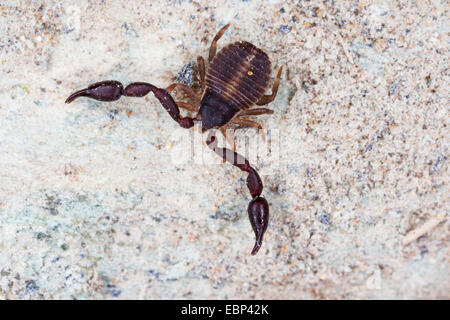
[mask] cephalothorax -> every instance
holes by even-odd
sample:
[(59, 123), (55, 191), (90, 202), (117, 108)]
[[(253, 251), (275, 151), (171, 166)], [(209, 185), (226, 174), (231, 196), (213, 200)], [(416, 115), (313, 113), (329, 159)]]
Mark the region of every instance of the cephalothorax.
[[(110, 80), (96, 83), (74, 93), (67, 98), (66, 103), (70, 103), (77, 98), (83, 96), (102, 101), (117, 101), (121, 96), (138, 97), (143, 97), (151, 91), (174, 120), (183, 128), (190, 128), (194, 126), (194, 121), (201, 121), (203, 131), (214, 128), (219, 130), (225, 135), (226, 126), (232, 123), (244, 126), (262, 128), (259, 124), (246, 118), (251, 115), (272, 114), (272, 110), (264, 108), (250, 108), (255, 105), (264, 105), (273, 101), (276, 95), (281, 76), (282, 67), (278, 72), (270, 95), (264, 95), (269, 83), (271, 71), (271, 63), (265, 52), (248, 42), (236, 42), (227, 46), (216, 54), (217, 42), (229, 26), (227, 23), (216, 35), (212, 42), (209, 53), (209, 67), (205, 75), (205, 63), (203, 57), (198, 57), (197, 61), (200, 78), (201, 94), (197, 93), (190, 87), (176, 82), (165, 89), (156, 87), (151, 84), (143, 82), (132, 83), (125, 87), (118, 81)], [(250, 222), (255, 233), (256, 239), (252, 254), (256, 254), (261, 246), (264, 234), (267, 228), (269, 219), (269, 207), (265, 198), (261, 197), (263, 185), (257, 172), (244, 157), (229, 149), (217, 146), (216, 138), (211, 131), (206, 142), (209, 147), (226, 161), (248, 173), (247, 184), (252, 199), (249, 204), (248, 211)], [(169, 93), (175, 89), (183, 91), (198, 103), (199, 107), (183, 102), (176, 102)], [(180, 116), (180, 107), (198, 113), (194, 118)]]

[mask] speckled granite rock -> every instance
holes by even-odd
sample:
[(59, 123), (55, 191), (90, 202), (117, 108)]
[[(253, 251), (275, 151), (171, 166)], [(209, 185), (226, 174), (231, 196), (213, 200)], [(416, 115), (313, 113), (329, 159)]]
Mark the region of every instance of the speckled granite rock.
[[(330, 298), (450, 298), (449, 193), (448, 185), (449, 11), (447, 2), (333, 1), (197, 1), (170, 0), (127, 3), (120, 1), (19, 1), (0, 3), (0, 299), (120, 298), (133, 299), (188, 298), (268, 298), (275, 299)], [(210, 41), (218, 29), (229, 21), (232, 25), (218, 47), (237, 40), (247, 40), (268, 52), (273, 64), (286, 66), (278, 97), (270, 106), (276, 114), (260, 117), (266, 128), (280, 129), (280, 158), (277, 166), (263, 160), (255, 164), (262, 171), (269, 166), (275, 169), (263, 176), (264, 194), (271, 204), (271, 221), (261, 253), (254, 257), (249, 255), (254, 240), (246, 212), (248, 197), (243, 173), (229, 165), (205, 166), (191, 161), (174, 165), (170, 152), (177, 143), (170, 138), (177, 126), (151, 95), (143, 99), (122, 99), (111, 104), (82, 99), (65, 106), (66, 95), (93, 82), (113, 78), (124, 83), (141, 80), (165, 87), (178, 76), (190, 80), (186, 65), (207, 54)], [(404, 236), (433, 217), (442, 221), (417, 240), (403, 245)]]

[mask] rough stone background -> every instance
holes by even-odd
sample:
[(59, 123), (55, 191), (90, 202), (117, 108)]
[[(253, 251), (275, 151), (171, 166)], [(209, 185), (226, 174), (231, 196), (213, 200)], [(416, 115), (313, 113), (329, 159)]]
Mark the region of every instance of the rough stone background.
[[(449, 93), (449, 6), (447, 1), (186, 1), (15, 1), (0, 1), (0, 298), (5, 299), (161, 299), (267, 298), (271, 299), (450, 298), (449, 193), (448, 183)], [(263, 172), (264, 194), (271, 206), (271, 223), (259, 255), (249, 256), (254, 237), (246, 213), (249, 198), (245, 185), (245, 175), (231, 165), (202, 165), (193, 162), (175, 164), (171, 151), (178, 142), (170, 138), (179, 129), (152, 95), (108, 103), (80, 99), (66, 106), (64, 99), (72, 92), (98, 80), (115, 79), (125, 84), (134, 81), (147, 81), (163, 87), (180, 77), (187, 80), (198, 55), (207, 56), (210, 42), (217, 30), (226, 23), (232, 23), (218, 46), (244, 39), (266, 50), (274, 65), (286, 66), (278, 97), (270, 106), (276, 114), (259, 118), (266, 128), (279, 129), (281, 155), (275, 164), (262, 160), (254, 165)], [(406, 246), (401, 241), (408, 232), (424, 225), (430, 219), (439, 219), (443, 222)], [(275, 168), (264, 175), (266, 166)], [(235, 135), (252, 131), (244, 128)]]

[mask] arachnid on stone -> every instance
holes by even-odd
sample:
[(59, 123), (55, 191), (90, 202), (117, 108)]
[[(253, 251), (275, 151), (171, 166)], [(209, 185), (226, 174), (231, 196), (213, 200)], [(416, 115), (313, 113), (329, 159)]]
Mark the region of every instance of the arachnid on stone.
[[(201, 94), (184, 84), (174, 83), (165, 89), (159, 88), (149, 83), (139, 82), (132, 83), (124, 88), (120, 82), (112, 80), (99, 82), (72, 94), (66, 99), (67, 104), (82, 96), (102, 101), (117, 101), (121, 96), (136, 97), (143, 97), (151, 91), (174, 120), (183, 128), (190, 128), (194, 126), (194, 121), (201, 121), (203, 131), (214, 128), (219, 130), (225, 135), (226, 127), (231, 123), (246, 126), (261, 128), (259, 124), (246, 118), (246, 116), (253, 115), (272, 114), (272, 110), (265, 108), (252, 108), (255, 104), (261, 106), (273, 101), (277, 93), (282, 71), (282, 66), (278, 72), (270, 95), (264, 95), (269, 83), (271, 72), (271, 63), (266, 53), (252, 44), (244, 41), (236, 42), (225, 47), (216, 54), (217, 43), (229, 26), (228, 23), (217, 33), (212, 42), (209, 53), (209, 67), (206, 72), (205, 62), (202, 57), (197, 57), (198, 71), (200, 76)], [(232, 150), (217, 146), (216, 136), (210, 131), (206, 144), (216, 153), (231, 164), (248, 173), (247, 184), (252, 199), (249, 204), (248, 209), (249, 218), (256, 237), (255, 244), (251, 254), (256, 254), (261, 246), (264, 234), (267, 228), (269, 219), (269, 207), (265, 198), (261, 197), (263, 185), (257, 172), (244, 157)], [(176, 102), (169, 93), (175, 89), (183, 91), (194, 100), (198, 102), (198, 106), (183, 102)], [(180, 107), (198, 114), (193, 118), (180, 116)]]

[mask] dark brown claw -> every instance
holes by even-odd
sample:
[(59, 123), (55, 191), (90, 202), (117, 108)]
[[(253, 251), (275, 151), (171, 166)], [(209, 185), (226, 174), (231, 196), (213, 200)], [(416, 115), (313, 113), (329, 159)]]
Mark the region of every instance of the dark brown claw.
[(121, 96), (123, 92), (123, 87), (121, 83), (117, 81), (111, 80), (107, 80), (109, 81), (104, 81), (93, 84), (84, 89), (78, 91), (72, 94), (66, 99), (65, 103), (70, 103), (77, 98), (82, 96), (91, 98), (96, 100), (103, 101), (113, 101), (118, 100)]
[(207, 144), (209, 147), (226, 161), (248, 173), (247, 182), (247, 186), (253, 199), (249, 204), (248, 209), (248, 213), (251, 225), (254, 231), (256, 238), (254, 247), (251, 253), (253, 256), (258, 252), (261, 247), (263, 239), (263, 236), (268, 226), (269, 218), (269, 206), (265, 198), (261, 197), (260, 196), (263, 190), (263, 184), (256, 170), (250, 166), (249, 161), (239, 154), (229, 149), (218, 147), (216, 138), (212, 132), (207, 139)]
[(262, 244), (264, 234), (268, 226), (269, 218), (269, 207), (267, 201), (262, 197), (258, 197), (254, 199), (249, 203), (248, 212), (249, 218), (256, 237), (255, 244), (251, 254), (254, 255), (258, 252)]
[(173, 119), (178, 122), (181, 127), (188, 128), (194, 126), (194, 119), (187, 117), (181, 117), (179, 109), (176, 103), (168, 92), (164, 89), (158, 88), (151, 84), (143, 82), (137, 82), (129, 84), (124, 90), (122, 83), (113, 80), (109, 80), (96, 83), (89, 86), (85, 89), (80, 90), (70, 95), (65, 102), (70, 103), (77, 98), (82, 96), (94, 99), (96, 100), (109, 102), (117, 100), (122, 96), (135, 97), (142, 97), (146, 95), (150, 92), (152, 92)]

